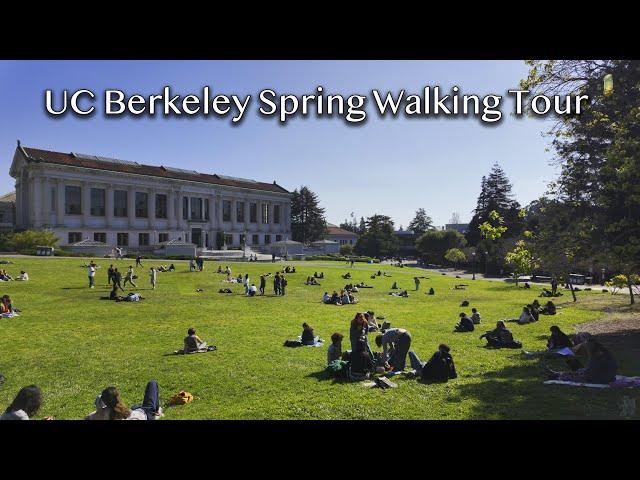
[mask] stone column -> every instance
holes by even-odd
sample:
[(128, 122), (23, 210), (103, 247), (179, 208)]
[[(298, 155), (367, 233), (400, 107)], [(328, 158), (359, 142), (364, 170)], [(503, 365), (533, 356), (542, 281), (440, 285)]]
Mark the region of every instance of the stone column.
[(43, 201), (42, 200), (42, 184), (44, 179), (41, 177), (35, 177), (32, 179), (33, 199), (33, 228), (40, 228), (42, 224)]
[[(247, 198), (243, 201), (245, 202), (244, 207), (244, 227), (247, 232), (249, 231), (250, 227), (250, 204), (251, 202), (249, 198)], [(249, 243), (248, 241), (247, 244)]]
[(169, 228), (172, 229), (176, 228), (176, 224), (175, 205), (176, 202), (175, 197), (175, 192), (172, 187), (168, 193), (167, 202), (167, 210), (168, 208), (167, 215)]
[(114, 189), (112, 185), (105, 185), (105, 209), (106, 227), (107, 229), (112, 228), (114, 215)]
[(231, 212), (232, 230), (233, 232), (237, 232), (238, 228), (237, 215), (237, 198), (233, 198), (231, 202)]
[(40, 207), (43, 213), (43, 224), (51, 224), (51, 212), (52, 208), (51, 201), (50, 185), (50, 181), (48, 177), (44, 177), (42, 180), (41, 193), (42, 191), (42, 199)]
[(148, 229), (156, 229), (156, 191), (149, 188), (148, 193)]
[(59, 226), (64, 226), (65, 208), (65, 185), (62, 179), (58, 179), (56, 187), (57, 191), (57, 200), (56, 211), (57, 209), (56, 221)]
[(262, 231), (263, 223), (263, 202), (259, 200), (256, 202), (257, 206), (257, 221), (258, 231), (260, 232)]

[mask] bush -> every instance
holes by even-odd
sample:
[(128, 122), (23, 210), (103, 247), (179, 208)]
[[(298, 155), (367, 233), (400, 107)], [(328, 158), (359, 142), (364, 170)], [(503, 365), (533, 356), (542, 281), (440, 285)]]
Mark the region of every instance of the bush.
[(337, 261), (346, 262), (352, 260), (355, 262), (368, 263), (371, 261), (374, 263), (380, 263), (381, 260), (365, 256), (346, 256), (335, 254), (329, 254), (325, 255), (317, 255), (304, 257), (306, 261)]
[[(621, 274), (615, 276), (608, 282), (605, 284), (610, 287), (622, 288), (626, 288), (628, 286), (627, 277), (628, 276)], [(640, 275), (631, 275), (631, 282), (634, 286), (640, 284)]]
[(345, 245), (341, 245), (339, 251), (341, 255), (345, 255), (348, 256), (353, 255), (353, 246), (349, 244), (343, 244)]
[(19, 253), (34, 252), (29, 254), (34, 254), (37, 246), (55, 246), (59, 240), (53, 232), (27, 230), (19, 233), (8, 234), (4, 239), (5, 247), (9, 249), (14, 250)]
[[(83, 253), (72, 252), (64, 249), (63, 248), (59, 248), (54, 250), (54, 256), (67, 257), (87, 257), (87, 255)], [(35, 256), (35, 250), (34, 248), (33, 253)]]

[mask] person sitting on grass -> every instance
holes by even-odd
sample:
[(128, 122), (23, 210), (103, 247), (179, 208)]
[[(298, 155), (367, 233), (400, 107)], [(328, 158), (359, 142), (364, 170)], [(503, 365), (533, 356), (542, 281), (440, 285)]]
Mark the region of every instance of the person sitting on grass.
[(108, 387), (102, 391), (101, 395), (96, 398), (96, 410), (87, 416), (84, 420), (156, 420), (162, 416), (162, 410), (160, 406), (159, 395), (159, 388), (156, 380), (151, 380), (146, 385), (144, 397), (142, 404), (133, 406), (129, 408), (122, 402), (119, 390), (115, 387)]
[(549, 300), (540, 310), (540, 313), (544, 315), (556, 315), (557, 311), (556, 307), (553, 301)]
[(459, 314), (460, 319), (459, 323), (455, 326), (454, 331), (457, 332), (470, 332), (474, 331), (474, 324), (471, 318), (466, 315), (467, 314), (463, 312)]
[(399, 371), (403, 371), (406, 365), (406, 359), (411, 343), (411, 335), (406, 329), (396, 328), (391, 328), (384, 333), (376, 337), (376, 344), (379, 348), (383, 348), (382, 356), (382, 362), (389, 364), (394, 372)]
[(328, 348), (327, 355), (327, 365), (334, 361), (342, 359), (342, 341), (344, 336), (340, 333), (337, 332), (331, 335), (331, 344)]
[(368, 325), (368, 331), (375, 331), (379, 330), (379, 327), (375, 320), (375, 316), (373, 311), (368, 311), (363, 314)]
[(10, 281), (14, 279), (9, 275), (7, 274), (5, 270), (0, 270), (0, 280), (3, 281)]
[(435, 295), (435, 290), (431, 287), (428, 292), (428, 295)]
[(326, 304), (330, 304), (331, 302), (331, 296), (327, 293), (329, 292), (325, 292), (322, 298), (322, 303)]
[(347, 273), (343, 275), (342, 276), (343, 279), (351, 279), (351, 275), (349, 271), (348, 273)]
[(472, 308), (472, 314), (471, 319), (474, 325), (480, 324), (481, 322), (481, 317), (479, 313), (476, 308)]
[(394, 282), (391, 288), (392, 290), (396, 290), (399, 289), (399, 285), (398, 287), (397, 282)]
[(226, 294), (231, 294), (233, 293), (231, 289), (227, 288), (223, 288), (225, 289), (219, 289), (219, 293)]
[(539, 304), (537, 307), (536, 304), (528, 304), (527, 307), (529, 310), (530, 314), (533, 319), (533, 321), (538, 321), (539, 319)]
[(448, 380), (457, 378), (457, 374), (452, 356), (451, 357), (449, 345), (444, 344), (440, 344), (437, 350), (427, 362), (422, 363), (417, 355), (414, 351), (409, 351), (409, 355), (411, 367), (416, 370), (416, 374), (424, 382), (447, 382)]
[(27, 281), (29, 280), (29, 276), (28, 275), (25, 271), (21, 271), (20, 273), (21, 274), (16, 277), (16, 281)]
[[(11, 403), (0, 417), (0, 420), (29, 420), (37, 413), (41, 406), (42, 402), (42, 397), (40, 389), (35, 385), (31, 385), (22, 388)], [(45, 417), (44, 420), (52, 420), (52, 417)]]
[(195, 353), (199, 351), (207, 351), (208, 346), (196, 333), (195, 328), (189, 328), (187, 333), (189, 334), (184, 338), (184, 353), (187, 354), (191, 353)]
[(343, 290), (341, 290), (340, 295), (340, 301), (342, 304), (343, 305), (351, 304), (352, 303), (349, 295), (347, 291)]
[(350, 358), (348, 370), (348, 378), (352, 381), (362, 381), (370, 378), (371, 374), (376, 373), (376, 367), (373, 358), (367, 348), (365, 339), (360, 339), (356, 344), (355, 348), (352, 351)]
[(220, 274), (224, 273), (223, 272), (221, 265), (218, 265), (217, 273)]
[(254, 285), (256, 284), (251, 284), (247, 291), (247, 295), (251, 297), (255, 296), (257, 293), (257, 287)]
[(587, 359), (587, 366), (574, 371), (556, 372), (549, 369), (549, 379), (583, 383), (606, 384), (615, 381), (618, 367), (617, 363), (610, 352), (600, 342), (588, 335), (581, 335), (585, 340), (579, 343), (572, 349), (576, 355), (585, 354)]
[(479, 339), (486, 338), (488, 346), (499, 348), (518, 348), (522, 345), (518, 342), (514, 341), (512, 333), (506, 328), (505, 322), (501, 320), (496, 323), (496, 329), (487, 332), (479, 337)]
[(20, 309), (14, 308), (10, 297), (8, 295), (3, 295), (0, 299), (0, 312), (4, 317), (8, 317), (19, 316)]
[(330, 299), (330, 304), (338, 305), (342, 305), (340, 296), (338, 294), (336, 291), (334, 291)]
[(176, 268), (175, 267), (173, 263), (169, 266), (168, 271), (170, 272), (175, 271)]
[(305, 284), (311, 286), (319, 286), (320, 284), (316, 279), (315, 277), (308, 276)]
[(303, 329), (301, 337), (301, 341), (302, 345), (314, 345), (318, 339), (314, 335), (314, 331), (312, 327), (305, 322), (302, 325)]
[(124, 297), (120, 297), (117, 292), (118, 290), (118, 288), (115, 282), (110, 293), (109, 299), (112, 300), (116, 301), (120, 299), (120, 300)]

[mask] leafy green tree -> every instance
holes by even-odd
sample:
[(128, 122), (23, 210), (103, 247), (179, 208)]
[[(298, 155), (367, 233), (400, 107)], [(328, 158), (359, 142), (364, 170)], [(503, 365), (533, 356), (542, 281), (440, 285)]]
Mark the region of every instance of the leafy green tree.
[(419, 208), (416, 212), (414, 217), (409, 224), (408, 229), (413, 231), (416, 236), (418, 236), (429, 230), (434, 229), (433, 224), (431, 217), (427, 215), (424, 208)]
[(524, 240), (518, 240), (515, 245), (514, 249), (506, 254), (505, 260), (512, 268), (516, 286), (518, 286), (518, 280), (520, 276), (530, 274), (537, 268), (539, 267), (539, 264), (527, 246)]
[(325, 210), (320, 207), (319, 201), (317, 195), (306, 186), (302, 186), (299, 190), (297, 189), (293, 192), (291, 200), (291, 227), (293, 240), (307, 244), (323, 237), (326, 231)]
[(427, 262), (434, 263), (441, 263), (447, 251), (451, 249), (463, 249), (466, 245), (466, 240), (463, 234), (455, 230), (430, 230), (421, 235), (416, 241), (416, 248)]
[(398, 240), (394, 233), (394, 224), (390, 217), (376, 214), (366, 219), (366, 232), (359, 237), (354, 250), (360, 255), (382, 258), (392, 257), (398, 251)]
[(57, 236), (52, 232), (44, 231), (26, 230), (26, 231), (15, 233), (10, 235), (7, 241), (7, 247), (12, 250), (19, 252), (27, 252), (32, 250), (39, 246), (54, 246), (57, 244), (58, 240)]
[(450, 262), (457, 266), (461, 263), (467, 261), (467, 257), (464, 252), (460, 249), (456, 248), (452, 248), (447, 250), (444, 256), (445, 259)]
[(350, 244), (345, 244), (340, 246), (340, 250), (339, 251), (341, 255), (349, 256), (353, 255), (353, 246)]

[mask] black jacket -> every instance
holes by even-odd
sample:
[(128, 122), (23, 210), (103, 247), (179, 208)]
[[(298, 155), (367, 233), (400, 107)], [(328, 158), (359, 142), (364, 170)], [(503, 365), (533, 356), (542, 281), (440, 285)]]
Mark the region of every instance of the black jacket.
[(437, 351), (433, 355), (429, 361), (423, 366), (421, 377), (423, 381), (447, 382), (450, 379), (458, 378), (452, 356), (448, 353)]

